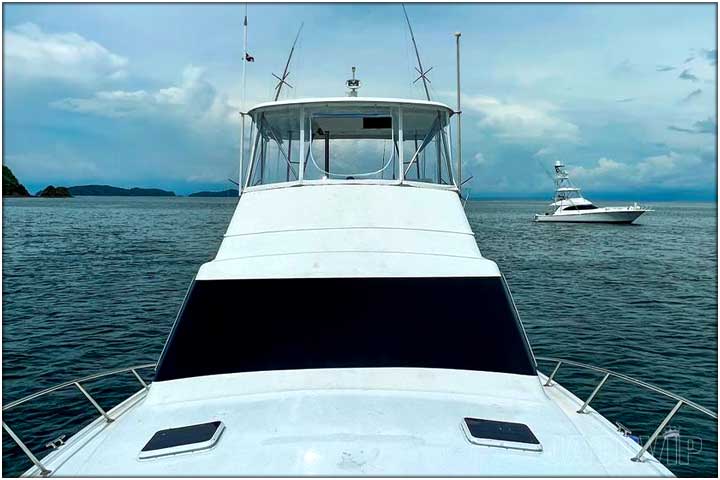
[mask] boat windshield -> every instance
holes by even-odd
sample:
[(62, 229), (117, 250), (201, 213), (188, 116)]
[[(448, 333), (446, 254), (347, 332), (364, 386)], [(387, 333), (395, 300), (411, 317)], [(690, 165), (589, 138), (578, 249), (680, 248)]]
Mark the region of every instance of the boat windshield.
[[(475, 370), (528, 375), (535, 375), (534, 360), (505, 284), (501, 277), (460, 278), (456, 277), (428, 278), (375, 278), (196, 280), (191, 288), (161, 356), (156, 373), (155, 381), (240, 372), (323, 368), (403, 367)], [(450, 300), (459, 298), (473, 299), (462, 303), (461, 312)]]
[(562, 209), (566, 211), (575, 210), (593, 210), (599, 208), (594, 205), (590, 204), (585, 204), (581, 205), (574, 205), (567, 206)]
[(347, 102), (336, 104), (297, 104), (266, 107), (251, 113), (253, 124), (251, 155), (247, 175), (246, 187), (286, 182), (328, 180), (403, 180), (449, 185), (453, 184), (449, 131), (449, 111), (430, 105), (412, 105), (406, 108), (379, 104), (354, 105)]

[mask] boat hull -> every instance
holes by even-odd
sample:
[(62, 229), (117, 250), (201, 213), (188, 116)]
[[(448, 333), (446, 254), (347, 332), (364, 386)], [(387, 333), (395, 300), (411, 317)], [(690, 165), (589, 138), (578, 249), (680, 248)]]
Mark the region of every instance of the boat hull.
[(554, 222), (577, 223), (604, 223), (627, 224), (633, 223), (640, 216), (648, 210), (635, 209), (611, 210), (597, 209), (602, 211), (583, 212), (573, 213), (548, 214), (544, 215), (536, 214), (534, 220), (535, 222)]

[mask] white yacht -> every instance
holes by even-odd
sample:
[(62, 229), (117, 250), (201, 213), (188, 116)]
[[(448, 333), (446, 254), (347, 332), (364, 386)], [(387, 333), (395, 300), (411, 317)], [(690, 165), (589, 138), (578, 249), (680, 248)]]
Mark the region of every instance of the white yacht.
[(637, 204), (623, 207), (598, 207), (582, 196), (580, 189), (572, 185), (564, 164), (556, 160), (555, 167), (555, 194), (552, 202), (544, 214), (536, 214), (534, 220), (538, 222), (565, 222), (588, 223), (621, 223), (628, 224), (633, 222), (644, 213), (652, 211)]
[[(651, 454), (652, 445), (678, 410), (685, 405), (717, 418), (716, 414), (684, 398), (618, 373), (570, 361), (534, 356), (504, 278), (495, 262), (482, 256), (463, 209), (450, 136), (450, 120), (459, 112), (439, 102), (350, 96), (268, 102), (251, 109), (250, 158), (237, 207), (215, 258), (201, 266), (191, 285), (157, 364), (132, 366), (67, 382), (3, 406), (4, 412), (64, 388), (78, 388), (100, 416), (68, 439), (62, 436), (48, 443), (49, 452), (32, 451), (5, 421), (2, 426), (32, 462), (26, 476), (284, 476), (291, 475), (370, 476), (423, 475), (536, 476), (672, 476), (671, 472)], [(610, 377), (646, 388), (677, 402), (655, 431), (642, 441), (597, 412), (590, 404)], [(120, 374), (137, 377), (141, 390), (110, 410), (105, 410), (84, 387), (97, 379)], [(590, 397), (579, 398), (554, 381), (561, 366), (586, 368), (599, 379)], [(553, 371), (548, 377), (538, 370), (540, 360)], [(143, 370), (154, 370), (153, 382), (146, 382)], [(469, 310), (457, 309), (473, 298)]]

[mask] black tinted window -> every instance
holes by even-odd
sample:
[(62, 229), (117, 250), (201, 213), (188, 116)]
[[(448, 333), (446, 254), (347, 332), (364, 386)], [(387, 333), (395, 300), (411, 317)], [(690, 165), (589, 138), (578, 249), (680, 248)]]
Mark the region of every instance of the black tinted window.
[(188, 377), (247, 371), (322, 368), (365, 367), (417, 367), (479, 370), (532, 375), (535, 371), (525, 338), (501, 279), (497, 278), (364, 278), (240, 280), (196, 281), (190, 291), (158, 365), (156, 381)]
[(593, 205), (589, 204), (585, 204), (587, 205), (580, 205), (574, 206), (576, 205), (565, 207), (564, 210), (588, 210), (597, 209), (597, 207)]

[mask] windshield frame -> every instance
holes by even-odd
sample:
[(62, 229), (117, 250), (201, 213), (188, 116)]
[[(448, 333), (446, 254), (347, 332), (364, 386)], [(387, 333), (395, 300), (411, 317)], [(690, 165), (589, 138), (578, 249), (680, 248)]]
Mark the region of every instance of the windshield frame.
[[(337, 99), (326, 102), (288, 103), (270, 104), (252, 109), (247, 115), (251, 118), (250, 131), (250, 160), (245, 167), (241, 159), (241, 170), (244, 166), (242, 191), (249, 191), (291, 187), (303, 185), (338, 184), (406, 185), (416, 187), (459, 191), (453, 158), (450, 118), (455, 112), (443, 105), (433, 102), (401, 102), (369, 100), (365, 102), (353, 102)], [(312, 154), (312, 142), (318, 138), (312, 130), (313, 118), (340, 116), (347, 110), (353, 110), (359, 116), (365, 115), (372, 116), (385, 111), (392, 119), (390, 157), (382, 172), (392, 172), (392, 178), (363, 178), (364, 174), (349, 175), (345, 178), (332, 178), (345, 175), (331, 173), (330, 178), (310, 179), (305, 176), (309, 158), (300, 161), (297, 157), (292, 165), (288, 158), (291, 154), (280, 153), (288, 165), (288, 172), (297, 170), (297, 174), (282, 181), (254, 181), (258, 164), (258, 152), (263, 139), (262, 129), (267, 121), (265, 115), (280, 112), (297, 116), (298, 131), (289, 134), (301, 158)], [(409, 115), (437, 116), (437, 128), (427, 132), (430, 141), (423, 141), (419, 148), (417, 138), (412, 152), (403, 152), (407, 147), (404, 142), (403, 121)], [(429, 148), (430, 143), (438, 144), (436, 152), (436, 165), (433, 178), (411, 179), (406, 178), (411, 168), (415, 168), (414, 164), (420, 162), (420, 154)], [(282, 142), (277, 142), (278, 149), (282, 151)]]

